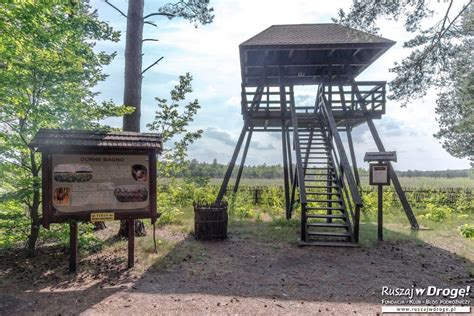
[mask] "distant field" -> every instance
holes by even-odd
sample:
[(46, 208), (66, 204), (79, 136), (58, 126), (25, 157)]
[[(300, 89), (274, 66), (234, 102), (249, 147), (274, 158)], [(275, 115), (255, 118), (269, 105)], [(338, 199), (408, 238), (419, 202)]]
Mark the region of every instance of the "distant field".
[[(403, 187), (430, 188), (465, 188), (474, 189), (474, 179), (461, 177), (457, 178), (445, 178), (423, 177), (399, 177), (400, 181)], [(283, 179), (241, 179), (241, 185), (260, 186), (283, 185)], [(216, 184), (220, 184), (222, 181), (222, 179), (216, 178), (211, 179), (211, 183)], [(368, 185), (368, 177), (361, 177), (362, 185)], [(235, 180), (231, 178), (230, 184), (233, 184)]]

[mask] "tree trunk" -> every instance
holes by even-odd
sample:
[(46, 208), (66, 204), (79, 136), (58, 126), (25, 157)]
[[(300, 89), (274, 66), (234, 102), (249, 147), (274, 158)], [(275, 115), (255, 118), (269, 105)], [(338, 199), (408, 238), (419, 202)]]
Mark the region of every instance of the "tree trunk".
[(30, 151), (31, 167), (31, 171), (33, 178), (33, 194), (32, 203), (29, 208), (31, 220), (30, 234), (28, 238), (27, 249), (27, 256), (31, 257), (35, 256), (36, 252), (36, 246), (39, 235), (40, 226), (41, 224), (39, 215), (40, 195), (40, 183), (38, 166), (36, 165), (35, 156), (34, 152)]
[(124, 97), (123, 101), (124, 105), (131, 106), (136, 110), (132, 113), (124, 116), (123, 123), (123, 130), (127, 131), (140, 132), (141, 101), (142, 69), (142, 49), (143, 27), (143, 16), (144, 0), (134, 0), (129, 2), (127, 17), (126, 46), (125, 51), (125, 72), (124, 93)]
[(94, 231), (97, 231), (106, 229), (107, 227), (105, 223), (106, 222), (100, 221), (99, 222), (95, 222), (94, 225)]
[[(143, 27), (143, 20), (144, 0), (129, 0), (127, 16), (126, 49), (125, 47), (125, 65), (124, 98), (123, 104), (135, 108), (134, 112), (123, 117), (123, 131), (140, 132), (141, 102), (142, 68), (142, 49)], [(142, 221), (135, 220), (135, 236), (142, 236), (146, 235), (145, 227)], [(128, 234), (126, 221), (122, 221), (118, 235), (126, 238)]]

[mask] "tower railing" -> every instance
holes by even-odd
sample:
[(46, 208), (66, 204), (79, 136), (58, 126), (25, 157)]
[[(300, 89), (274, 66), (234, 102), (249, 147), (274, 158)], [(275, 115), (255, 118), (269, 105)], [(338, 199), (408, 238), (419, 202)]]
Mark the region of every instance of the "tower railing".
[[(386, 81), (358, 81), (354, 83), (337, 83), (327, 84), (323, 86), (323, 92), (333, 112), (342, 112), (347, 114), (354, 113), (361, 113), (363, 112), (356, 94), (356, 90), (359, 91), (363, 97), (368, 111), (374, 113), (378, 112), (382, 114), (385, 114), (386, 98)], [(357, 85), (357, 89), (353, 87)]]

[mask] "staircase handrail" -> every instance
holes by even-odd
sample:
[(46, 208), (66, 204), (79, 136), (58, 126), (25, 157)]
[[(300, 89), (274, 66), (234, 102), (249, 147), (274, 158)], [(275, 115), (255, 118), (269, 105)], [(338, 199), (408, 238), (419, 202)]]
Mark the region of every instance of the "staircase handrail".
[[(298, 123), (296, 111), (295, 106), (294, 94), (292, 92), (290, 95), (290, 102), (291, 116), (293, 128), (293, 140), (295, 148), (297, 170), (296, 171), (298, 175), (298, 183), (300, 190), (299, 189), (300, 197), (300, 203), (303, 205), (307, 203), (306, 192), (304, 178), (304, 170), (302, 164), (302, 159), (300, 149), (299, 137), (298, 128)], [(290, 87), (291, 91), (293, 88), (291, 85)]]
[(327, 119), (328, 126), (335, 141), (336, 147), (339, 154), (342, 171), (341, 177), (342, 176), (346, 178), (353, 201), (356, 207), (362, 207), (363, 203), (354, 177), (341, 139), (339, 134), (335, 120), (333, 115), (332, 110), (328, 109), (327, 105), (327, 101), (325, 96), (323, 93), (320, 104), (320, 109), (323, 113), (323, 114)]

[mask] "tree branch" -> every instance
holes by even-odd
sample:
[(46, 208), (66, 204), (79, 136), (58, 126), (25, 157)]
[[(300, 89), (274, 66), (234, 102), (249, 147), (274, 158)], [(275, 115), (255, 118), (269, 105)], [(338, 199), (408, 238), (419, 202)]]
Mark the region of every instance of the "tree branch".
[(163, 56), (157, 60), (152, 64), (146, 68), (146, 69), (141, 72), (142, 75), (148, 70), (157, 64), (158, 64), (158, 62), (162, 60), (164, 58)]
[(117, 7), (115, 6), (107, 0), (105, 0), (105, 4), (106, 3), (113, 8), (123, 16), (123, 17), (127, 18), (127, 15)]
[(146, 19), (151, 17), (154, 16), (165, 16), (169, 18), (171, 18), (175, 17), (175, 15), (161, 12), (156, 12), (154, 13), (149, 14), (145, 16), (144, 16), (143, 20), (145, 21)]
[(160, 41), (158, 39), (146, 38), (147, 39), (143, 39), (142, 42), (151, 41)]
[(444, 32), (446, 22), (449, 18), (448, 16), (451, 8), (454, 1), (455, 0), (451, 0), (451, 1), (447, 10), (444, 19), (443, 17), (443, 22), (440, 30), (439, 33), (438, 40), (443, 34), (443, 30)]
[(144, 21), (144, 24), (148, 24), (153, 26), (156, 27), (158, 26), (154, 23), (149, 21)]

